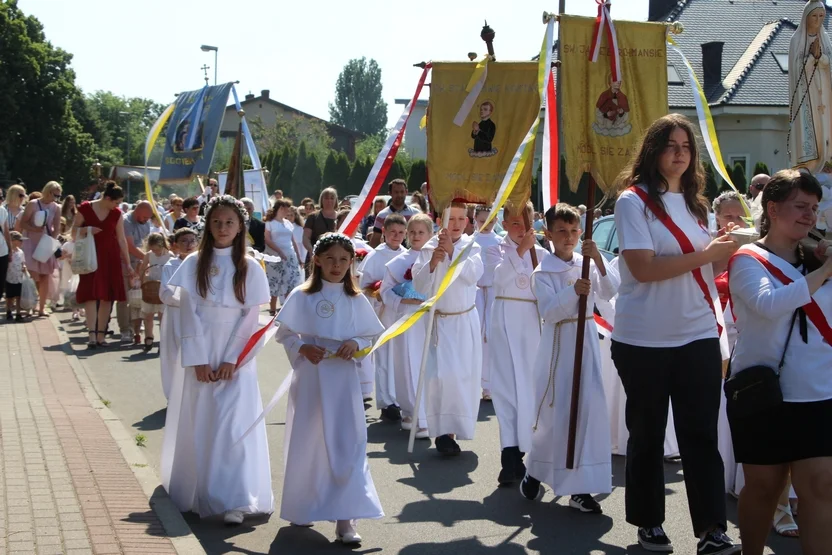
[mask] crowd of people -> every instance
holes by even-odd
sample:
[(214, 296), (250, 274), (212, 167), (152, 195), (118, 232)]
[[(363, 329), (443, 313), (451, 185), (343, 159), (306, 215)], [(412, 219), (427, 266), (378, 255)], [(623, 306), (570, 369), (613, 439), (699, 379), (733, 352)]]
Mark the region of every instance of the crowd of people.
[[(603, 254), (591, 239), (583, 239), (586, 208), (558, 204), (537, 215), (531, 206), (505, 206), (499, 222), (484, 208), (453, 202), (444, 215), (431, 212), (424, 190), (409, 196), (405, 181), (393, 180), (351, 237), (335, 232), (351, 211), (332, 187), (296, 205), (276, 190), (261, 222), (251, 200), (216, 194), (215, 182), (198, 198), (169, 197), (159, 208), (144, 200), (123, 215), (123, 191), (111, 181), (95, 199), (75, 206), (54, 181), (29, 196), (21, 185), (10, 188), (0, 216), (4, 240), (0, 247), (9, 318), (26, 271), (37, 289), (36, 316), (60, 292), (71, 255), (60, 249), (45, 261), (33, 257), (44, 235), (71, 243), (93, 235), (98, 269), (81, 275), (72, 302), (86, 316), (90, 349), (104, 348), (114, 302), (122, 339), (152, 349), (155, 317), (161, 318), (160, 372), (168, 405), (161, 469), (163, 484), (180, 510), (239, 524), (249, 515), (275, 510), (268, 449), (255, 357), (272, 330), (293, 367), (289, 389), (281, 517), (298, 526), (334, 520), (336, 539), (349, 544), (361, 542), (354, 521), (384, 516), (366, 454), (365, 403), (373, 398), (382, 418), (432, 443), (440, 456), (455, 457), (475, 434), (480, 402), (492, 400), (499, 425), (500, 486), (516, 486), (527, 500), (540, 499), (546, 486), (578, 512), (602, 513), (598, 495), (612, 491), (611, 453), (626, 454), (626, 520), (636, 527), (637, 542), (649, 552), (672, 552), (672, 542), (665, 532), (664, 462), (668, 456), (681, 458), (698, 555), (725, 555), (741, 551), (726, 534), (726, 492), (738, 495), (743, 554), (761, 555), (771, 526), (784, 536), (799, 536), (804, 554), (819, 555), (832, 546), (832, 347), (832, 261), (826, 240), (807, 245), (823, 194), (817, 179), (805, 170), (783, 170), (772, 176), (755, 176), (751, 186), (759, 239), (743, 245), (738, 230), (749, 225), (742, 198), (728, 191), (709, 204), (703, 196), (704, 176), (692, 125), (678, 114), (657, 119), (622, 176), (614, 213), (620, 252)], [(433, 295), (457, 258), (456, 277), (436, 303), (432, 322), (425, 318), (367, 356), (378, 336)], [(584, 321), (580, 405), (574, 438), (574, 464), (567, 463), (577, 322)], [(275, 325), (260, 329), (259, 312), (266, 305)], [(581, 274), (585, 257), (589, 259), (589, 279)]]

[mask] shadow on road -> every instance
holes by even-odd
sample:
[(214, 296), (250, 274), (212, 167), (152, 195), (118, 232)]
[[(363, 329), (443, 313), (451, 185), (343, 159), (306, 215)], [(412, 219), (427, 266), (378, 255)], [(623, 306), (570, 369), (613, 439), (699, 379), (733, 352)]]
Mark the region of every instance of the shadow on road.
[(133, 424), (133, 427), (141, 431), (148, 431), (159, 430), (164, 428), (166, 417), (166, 408), (162, 408), (151, 414), (146, 416), (141, 420)]
[[(520, 546), (516, 544), (505, 543), (501, 543), (492, 547), (483, 545), (479, 539), (475, 538), (470, 538), (451, 542), (415, 544), (408, 546), (400, 551), (398, 555), (456, 555), (460, 554), (471, 555), (525, 555), (526, 551)], [(556, 552), (560, 555), (561, 552)]]
[(305, 555), (311, 555), (352, 552), (358, 554), (369, 554), (382, 552), (382, 548), (364, 548), (359, 545), (354, 547), (346, 546), (334, 541), (335, 533), (335, 523), (318, 523), (312, 528), (295, 527), (290, 525), (281, 528), (271, 545), (269, 550), (269, 554), (303, 553)]

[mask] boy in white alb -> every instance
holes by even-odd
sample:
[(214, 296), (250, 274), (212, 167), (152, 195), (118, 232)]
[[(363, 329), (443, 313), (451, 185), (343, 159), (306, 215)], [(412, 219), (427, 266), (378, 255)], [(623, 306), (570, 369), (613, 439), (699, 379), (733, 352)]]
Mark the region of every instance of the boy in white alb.
[[(531, 449), (527, 462), (527, 474), (521, 484), (521, 492), (527, 499), (534, 500), (542, 495), (541, 481), (550, 486), (556, 496), (571, 495), (569, 506), (584, 512), (601, 513), (601, 507), (589, 493), (610, 493), (612, 484), (610, 430), (601, 369), (601, 358), (596, 325), (593, 318), (594, 295), (609, 300), (615, 295), (619, 285), (619, 276), (604, 260), (593, 241), (583, 241), (582, 252), (591, 258), (590, 279), (581, 279), (583, 256), (573, 252), (582, 234), (579, 211), (569, 205), (559, 204), (546, 211), (547, 231), (556, 253), (546, 255), (532, 275), (532, 287), (544, 325), (534, 367), (534, 391), (533, 408), (535, 412)], [(586, 314), (574, 464), (573, 470), (567, 468), (567, 454), (576, 336), (580, 295), (588, 295)]]
[(430, 436), (435, 438), (436, 451), (444, 455), (458, 455), (461, 451), (454, 438), (469, 440), (474, 438), (481, 391), (482, 345), (479, 318), (475, 304), (477, 284), (483, 273), (481, 250), (471, 237), (463, 235), (468, 219), (465, 204), (451, 203), (448, 227), (443, 229), (425, 245), (412, 269), (414, 287), (420, 293), (429, 297), (434, 294), (434, 284), (442, 280), (454, 259), (470, 244), (470, 249), (457, 278), (435, 305), (433, 336), (428, 350), (424, 394), (423, 398)]
[[(476, 299), (476, 306), (479, 314), (483, 345), (483, 364), (481, 381), (482, 385), (482, 400), (491, 400), (492, 396), (490, 381), (490, 372), (488, 363), (489, 355), (488, 345), (490, 314), (494, 298), (492, 289), (493, 281), (493, 272), (484, 272), (479, 281)], [(486, 229), (481, 229), (490, 214), (490, 207), (484, 206), (477, 206), (475, 210), (475, 229), (480, 231), (472, 236), (481, 249), (482, 257), (485, 258), (485, 254), (489, 248), (498, 245), (502, 238), (492, 231), (497, 219), (492, 220)]]
[[(367, 293), (380, 320), (385, 327), (391, 326), (398, 318), (397, 312), (384, 304), (379, 291), (381, 283), (385, 276), (387, 263), (407, 250), (401, 246), (406, 234), (406, 223), (404, 217), (398, 214), (392, 214), (385, 219), (383, 224), (384, 242), (369, 253), (359, 267), (359, 286)], [(393, 421), (401, 421), (401, 410), (396, 401), (395, 382), (393, 363), (393, 354), (390, 345), (384, 345), (374, 353), (376, 393), (376, 405), (381, 411), (382, 418)]]
[[(386, 272), (380, 291), (386, 310), (395, 312), (397, 319), (416, 311), (427, 298), (414, 289), (412, 281), (412, 267), (419, 255), (422, 248), (433, 235), (433, 222), (427, 214), (415, 214), (407, 223), (407, 234), (410, 250), (397, 256), (386, 265)], [(402, 411), (402, 429), (408, 431), (412, 428), (415, 409), (415, 400), (426, 329), (424, 318), (414, 324), (407, 332), (391, 340), (390, 349), (393, 355), (393, 365), (395, 380), (396, 400)], [(418, 413), (416, 439), (429, 439), (424, 407), (423, 402)]]
[[(522, 212), (505, 207), (503, 225), (508, 234), (499, 243), (486, 250), (485, 274), (491, 274), (493, 296), (488, 333), (489, 354), (483, 366), (490, 371), (494, 407), (500, 429), (501, 457), (501, 470), (497, 480), (500, 485), (508, 485), (522, 479), (526, 471), (522, 456), (531, 449), (532, 427), (534, 423), (533, 366), (540, 339), (540, 319), (534, 294), (531, 289), (531, 275), (535, 268), (531, 254), (534, 248), (538, 264), (548, 252), (536, 244), (535, 230), (526, 230)], [(524, 207), (531, 218), (532, 203)]]

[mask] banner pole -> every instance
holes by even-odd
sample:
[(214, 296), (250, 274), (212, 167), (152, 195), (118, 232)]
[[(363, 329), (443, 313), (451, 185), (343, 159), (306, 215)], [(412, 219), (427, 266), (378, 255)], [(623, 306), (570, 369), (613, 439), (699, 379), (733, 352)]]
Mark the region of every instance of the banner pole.
[[(586, 316), (588, 301), (588, 295), (579, 295), (579, 303), (572, 385), (566, 465), (567, 469), (574, 469), (574, 459), (576, 443), (577, 426), (580, 396)], [(594, 215), (594, 210), (589, 208), (586, 214), (584, 240), (591, 240)], [(587, 201), (587, 207), (594, 206), (596, 183), (591, 173), (589, 173)], [(590, 256), (583, 255), (581, 279), (589, 279), (590, 273)]]
[[(414, 449), (415, 437), (418, 427), (418, 423), (422, 397), (423, 393), (428, 352), (435, 322), (434, 314), (436, 309), (436, 302), (429, 308), (425, 339), (423, 345), (421, 361), (413, 415), (411, 417), (414, 422), (410, 431), (408, 443), (408, 454), (412, 454)], [(444, 276), (435, 275), (433, 281), (433, 285), (430, 298), (434, 297), (437, 293), (440, 284)], [(450, 205), (444, 209), (442, 229), (446, 229), (449, 224), (450, 210)]]

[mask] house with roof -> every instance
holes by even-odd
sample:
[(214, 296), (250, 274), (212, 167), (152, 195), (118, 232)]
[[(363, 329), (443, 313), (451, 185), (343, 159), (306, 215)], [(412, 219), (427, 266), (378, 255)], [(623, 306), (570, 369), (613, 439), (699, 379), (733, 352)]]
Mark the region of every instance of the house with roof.
[[(329, 135), (333, 140), (331, 147), (335, 150), (345, 152), (352, 161), (355, 157), (355, 144), (365, 136), (361, 133), (321, 119), (270, 98), (270, 90), (262, 90), (258, 97), (249, 92), (241, 102), (241, 106), (245, 112), (247, 121), (251, 122), (258, 118), (267, 127), (273, 127), (279, 119), (286, 118), (300, 117), (312, 121), (322, 122), (326, 127)], [(237, 132), (241, 119), (237, 113), (235, 106), (232, 104), (226, 108), (220, 134), (221, 139), (233, 139)]]
[[(713, 117), (724, 161), (732, 168), (737, 162), (745, 168), (748, 181), (757, 162), (764, 162), (772, 172), (790, 166), (787, 145), (789, 126), (789, 42), (801, 18), (805, 0), (650, 0), (648, 20), (659, 22), (682, 22), (685, 31), (674, 38), (693, 67), (706, 95)], [(696, 115), (689, 76), (680, 56), (668, 48), (668, 98), (670, 110), (684, 114), (696, 122)], [(823, 25), (829, 33), (830, 18), (827, 14)]]

